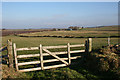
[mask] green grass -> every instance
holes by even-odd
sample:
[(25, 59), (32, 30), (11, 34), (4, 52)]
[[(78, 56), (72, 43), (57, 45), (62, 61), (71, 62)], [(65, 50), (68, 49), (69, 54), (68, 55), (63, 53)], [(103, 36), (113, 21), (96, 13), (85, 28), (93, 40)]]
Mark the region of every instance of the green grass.
[[(44, 46), (48, 46), (63, 45), (67, 45), (67, 43), (74, 44), (84, 44), (86, 39), (88, 38), (58, 38), (44, 37), (24, 37), (10, 36), (5, 36), (7, 37), (2, 37), (2, 45), (5, 45), (6, 44), (8, 39), (11, 39), (14, 44), (15, 42), (18, 48), (23, 47), (36, 47), (40, 45), (41, 44)], [(93, 49), (97, 49), (105, 45), (107, 45), (107, 38), (92, 38)], [(111, 44), (118, 44), (118, 41), (120, 38), (111, 38)]]
[[(64, 79), (73, 78), (80, 78), (82, 80), (99, 80), (99, 77), (93, 73), (88, 71), (87, 69), (83, 68), (79, 65), (74, 65), (74, 66), (59, 68), (47, 70), (39, 71), (28, 72), (24, 73), (24, 75), (23, 76), (27, 78), (50, 78), (54, 79), (59, 78), (66, 78)], [(36, 47), (40, 45), (38, 44), (43, 44), (41, 45), (46, 46), (63, 45), (67, 45), (67, 43), (74, 44), (78, 44), (85, 43), (85, 39), (87, 38), (62, 38), (46, 37), (30, 37), (26, 38), (26, 37), (8, 36), (4, 36), (6, 37), (2, 37), (2, 45), (5, 45), (8, 39), (11, 39), (13, 43), (16, 43), (17, 47), (17, 48), (24, 47)], [(93, 38), (93, 50), (95, 50), (101, 48), (102, 46), (107, 45), (107, 38)], [(22, 51), (18, 53), (19, 55), (22, 54), (29, 54), (31, 53), (32, 54), (40, 52), (38, 51)], [(111, 44), (118, 44), (118, 39), (120, 38), (111, 38)], [(34, 65), (27, 65), (29, 66), (22, 67), (20, 68), (34, 67)], [(38, 57), (32, 59), (37, 60), (40, 58)], [(24, 62), (24, 60), (23, 58), (22, 60), (18, 61), (20, 62)], [(26, 61), (31, 61), (31, 58), (27, 59), (29, 60), (25, 60)], [(61, 51), (61, 49), (59, 50), (51, 50), (54, 51)], [(5, 52), (3, 52), (3, 55), (7, 53)], [(73, 50), (77, 49), (79, 48), (75, 48)], [(75, 61), (77, 61), (76, 59)]]

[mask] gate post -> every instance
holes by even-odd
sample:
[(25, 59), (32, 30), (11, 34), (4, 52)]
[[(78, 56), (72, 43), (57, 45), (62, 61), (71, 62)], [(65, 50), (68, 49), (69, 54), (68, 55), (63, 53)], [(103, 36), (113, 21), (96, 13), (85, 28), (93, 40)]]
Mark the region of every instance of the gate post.
[(41, 43), (39, 48), (40, 50), (40, 57), (41, 69), (42, 71), (44, 69), (43, 62), (43, 57), (42, 50), (42, 46)]
[(67, 49), (68, 55), (69, 66), (71, 64), (70, 53), (70, 44), (68, 42), (67, 46), (68, 50)]
[(12, 46), (12, 42), (10, 38), (8, 41), (7, 39), (7, 50), (8, 60), (8, 64), (10, 68), (13, 68), (13, 55)]
[(85, 52), (88, 53), (92, 51), (92, 38), (88, 38), (85, 42)]
[(14, 50), (14, 55), (15, 63), (16, 71), (20, 70), (18, 69), (18, 65), (17, 54), (16, 48), (16, 44), (14, 42), (13, 46)]

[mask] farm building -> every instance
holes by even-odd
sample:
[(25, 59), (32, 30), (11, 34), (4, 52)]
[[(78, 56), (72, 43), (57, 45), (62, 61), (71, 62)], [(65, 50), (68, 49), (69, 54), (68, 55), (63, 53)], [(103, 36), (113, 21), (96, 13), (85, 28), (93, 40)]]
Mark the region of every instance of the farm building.
[(71, 26), (67, 29), (78, 30), (79, 30), (83, 28), (84, 27), (73, 26)]

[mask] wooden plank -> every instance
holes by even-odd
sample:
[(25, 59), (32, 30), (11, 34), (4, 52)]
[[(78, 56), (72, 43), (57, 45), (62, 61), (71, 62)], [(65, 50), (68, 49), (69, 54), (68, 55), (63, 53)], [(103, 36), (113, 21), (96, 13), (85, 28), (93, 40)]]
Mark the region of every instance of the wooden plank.
[(43, 68), (45, 69), (50, 69), (54, 68), (63, 67), (67, 65), (65, 64), (60, 64), (58, 65), (47, 66)]
[(9, 68), (12, 69), (13, 67), (13, 56), (12, 45), (12, 41), (11, 40), (7, 40), (7, 45), (8, 43), (7, 48), (8, 60)]
[(41, 67), (42, 71), (44, 69), (43, 62), (43, 56), (42, 49), (42, 45), (40, 43), (40, 57)]
[[(63, 46), (44, 46), (43, 49), (47, 49), (58, 48), (67, 48), (67, 46), (65, 45), (61, 45)], [(32, 47), (28, 48), (19, 48), (15, 49), (18, 51), (27, 50), (38, 50), (40, 48), (38, 47)], [(79, 44), (81, 45), (70, 45), (70, 47), (77, 47), (84, 46), (84, 44)]]
[(86, 46), (84, 44), (81, 44), (77, 45), (70, 45), (70, 47), (77, 47)]
[(19, 70), (19, 72), (27, 72), (32, 71), (41, 70), (41, 67), (36, 67), (38, 68), (32, 68)]
[[(65, 45), (61, 45), (63, 46), (44, 46), (43, 49), (47, 49), (58, 48), (67, 48), (67, 46)], [(84, 46), (84, 44), (81, 44), (77, 45), (70, 45), (70, 47), (77, 47)]]
[(53, 54), (49, 51), (45, 49), (43, 49), (44, 51), (56, 58), (67, 65), (68, 65), (68, 63), (57, 56)]
[(67, 46), (68, 50), (68, 58), (69, 66), (71, 64), (70, 53), (70, 44), (68, 42)]
[(16, 48), (17, 51), (29, 50), (39, 50), (39, 47), (32, 47), (28, 48)]
[[(48, 60), (44, 60), (44, 63), (52, 62), (59, 61), (58, 59), (50, 59)], [(70, 57), (70, 59), (76, 59), (81, 57), (82, 56), (78, 56), (74, 57)], [(68, 58), (60, 58), (63, 60), (68, 60)]]
[(74, 51), (70, 51), (70, 53), (76, 53), (85, 52), (85, 50), (78, 50)]
[(89, 48), (89, 52), (93, 51), (92, 50), (92, 38), (89, 38), (88, 41)]
[(26, 55), (18, 55), (17, 58), (23, 58), (34, 57), (40, 56), (40, 54), (28, 54)]
[[(19, 72), (27, 72), (32, 71), (41, 70), (41, 67), (36, 67), (38, 68), (32, 68), (19, 70)], [(59, 64), (59, 65), (47, 66), (43, 68), (45, 69), (49, 69), (53, 68), (62, 67), (66, 66), (66, 64)]]
[[(29, 54), (25, 55), (18, 55), (17, 58), (24, 58), (33, 57), (37, 57), (41, 55), (39, 54)], [(57, 54), (58, 55), (63, 54), (67, 54), (67, 51), (63, 52), (52, 52), (52, 54)], [(43, 56), (51, 56), (47, 53), (43, 53)]]
[(13, 45), (14, 51), (15, 63), (16, 71), (20, 70), (18, 68), (18, 67), (17, 54), (16, 48), (16, 44), (14, 43)]
[[(65, 52), (52, 52), (52, 54), (58, 55), (63, 54), (67, 54), (67, 51), (63, 51)], [(44, 56), (51, 56), (47, 53), (43, 53)]]
[[(26, 62), (18, 63), (18, 66), (26, 65), (35, 64), (39, 64), (41, 62), (39, 61), (32, 61), (30, 62)], [(50, 59), (48, 60), (44, 60), (43, 63), (53, 62), (58, 61), (60, 60), (56, 59)], [(69, 58), (71, 59), (76, 59), (81, 57), (82, 56), (78, 56), (74, 57)], [(68, 60), (68, 58), (62, 58), (60, 59), (67, 60)]]
[[(25, 55), (18, 55), (17, 58), (26, 58), (33, 57), (37, 57), (41, 55), (39, 54), (29, 54)], [(67, 51), (63, 52), (52, 52), (52, 54), (60, 55), (61, 54), (67, 54)], [(85, 52), (85, 50), (78, 50), (74, 51), (70, 51), (70, 53), (74, 53)], [(47, 53), (43, 53), (43, 56), (49, 56), (49, 54)]]
[(47, 49), (58, 48), (67, 48), (66, 44), (65, 46), (44, 46), (43, 49)]
[(41, 62), (39, 61), (32, 61), (30, 62), (26, 62), (18, 63), (18, 66), (26, 65), (35, 64), (39, 64)]

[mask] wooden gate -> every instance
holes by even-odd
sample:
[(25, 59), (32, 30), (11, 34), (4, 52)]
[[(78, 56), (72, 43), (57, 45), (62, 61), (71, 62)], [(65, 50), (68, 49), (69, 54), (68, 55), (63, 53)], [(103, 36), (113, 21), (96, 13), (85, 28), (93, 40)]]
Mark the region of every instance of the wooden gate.
[[(25, 72), (32, 71), (41, 70), (55, 68), (60, 67), (67, 66), (71, 64), (71, 60), (74, 59), (82, 57), (80, 56), (76, 56), (72, 57), (71, 54), (75, 53), (79, 54), (81, 52), (85, 52), (86, 49), (88, 45), (86, 47), (85, 44), (71, 45), (68, 43), (67, 45), (57, 46), (42, 46), (41, 43), (39, 47), (22, 48), (16, 48), (16, 44), (14, 42), (13, 46), (14, 48), (15, 64), (16, 70), (21, 72)], [(26, 50), (39, 50), (39, 54), (31, 54), (21, 55), (17, 55), (18, 50), (19, 51), (23, 51)], [(34, 61), (26, 62), (18, 63), (18, 59), (21, 58), (29, 58), (32, 57), (39, 57), (39, 61)], [(40, 66), (35, 68), (21, 69), (19, 69), (19, 66), (27, 65), (31, 65), (29, 64), (40, 64)], [(67, 50), (68, 51), (60, 52), (52, 52), (48, 49), (54, 49), (58, 48), (56, 49), (61, 48), (66, 48)], [(60, 64), (49, 66), (45, 66), (44, 63), (57, 62), (55, 61), (59, 61), (63, 63), (64, 64)], [(83, 50), (79, 50), (71, 51), (71, 48), (74, 47), (82, 47), (82, 46), (86, 48)], [(50, 59), (44, 60), (44, 58), (43, 60), (44, 56), (51, 56), (55, 58), (56, 59)], [(64, 54), (68, 56), (63, 58), (62, 58), (57, 55), (62, 55)], [(90, 46), (89, 48), (91, 48)]]

